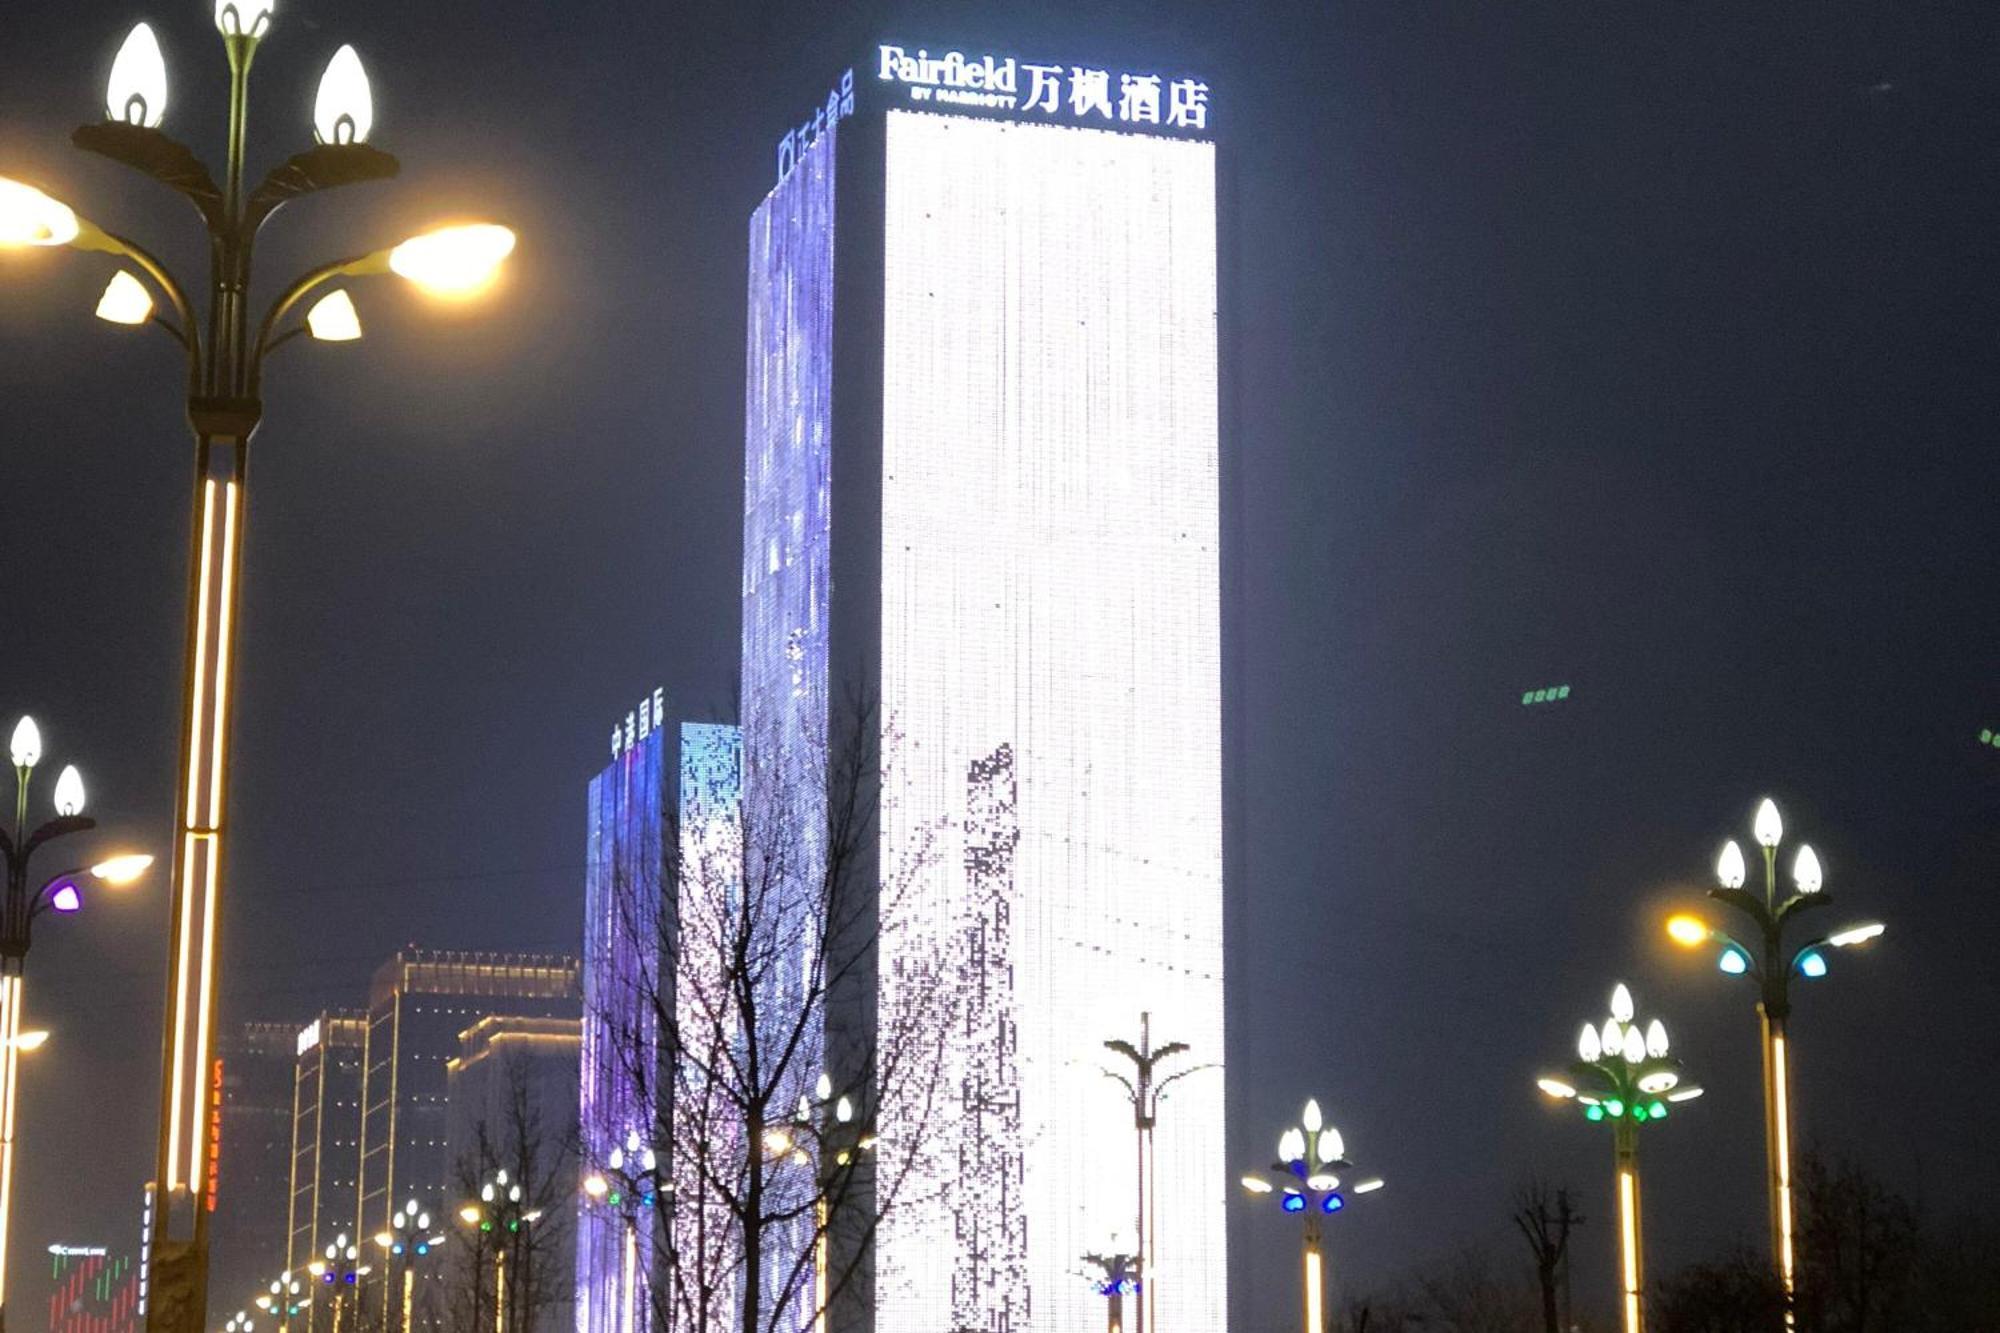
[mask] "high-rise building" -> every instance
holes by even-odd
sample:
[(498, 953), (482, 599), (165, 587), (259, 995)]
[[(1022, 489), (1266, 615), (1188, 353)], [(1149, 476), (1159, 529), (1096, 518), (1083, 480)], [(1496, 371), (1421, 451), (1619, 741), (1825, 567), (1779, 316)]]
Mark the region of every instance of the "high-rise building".
[(284, 1269), (293, 1272), (302, 1270), (340, 1233), (357, 1234), (362, 1078), (368, 1022), (365, 1013), (327, 1010), (294, 1034), (294, 1075), (291, 1188)]
[(1217, 168), (1206, 84), (1177, 72), (882, 44), (782, 137), (774, 186), (751, 221), (742, 704), (746, 820), (826, 773), (846, 699), (872, 704), (879, 805), (875, 876), (882, 901), (877, 1020), (911, 1002), (911, 978), (956, 975), (961, 1005), (931, 1106), (878, 1105), (880, 1182), (909, 1166), (876, 1238), (873, 1305), (877, 1333), (1009, 1333), (1085, 1327), (1103, 1316), (1079, 1263), (1137, 1225), (1133, 1110), (1113, 1080), (1103, 1042), (1150, 1028), (1209, 1068), (1176, 1084), (1154, 1136), (1146, 1293), (1162, 1326), (1219, 1330), (1225, 1322), (1222, 744), (1220, 730)]
[[(589, 785), (585, 899), (584, 1004), (580, 1107), (584, 1170), (605, 1183), (602, 1191), (580, 1195), (576, 1247), (576, 1327), (579, 1333), (622, 1333), (651, 1324), (661, 1235), (657, 1217), (668, 1160), (669, 1107), (678, 1100), (682, 1116), (700, 1115), (701, 1100), (669, 1085), (671, 1064), (684, 1084), (694, 1074), (688, 1062), (667, 1059), (682, 990), (696, 972), (712, 971), (712, 942), (684, 929), (690, 892), (700, 899), (716, 887), (708, 860), (719, 824), (734, 811), (739, 742), (735, 726), (703, 723), (668, 724), (662, 691), (657, 691), (613, 731), (612, 762)], [(679, 1177), (690, 1218), (706, 1196), (692, 1172)], [(700, 1236), (681, 1236), (684, 1257), (701, 1248)], [(684, 1123), (682, 1136), (692, 1142), (697, 1128)]]
[(223, 1071), (219, 1111), (220, 1139), (215, 1182), (216, 1211), (212, 1222), (210, 1291), (217, 1302), (247, 1304), (258, 1289), (286, 1265), (293, 1134), (297, 1024), (248, 1021), (218, 1033), (217, 1055)]
[(576, 958), (554, 955), (434, 951), (410, 947), (400, 951), (376, 971), (370, 988), (363, 1081), (357, 1236), (370, 1237), (388, 1228), (396, 1208), (415, 1196), (427, 1209), (441, 1203), (456, 1186), (448, 1151), (448, 1063), (460, 1053), (460, 1034), (487, 1016), (577, 1019), (580, 1013), (579, 968)]
[(491, 1014), (476, 1021), (460, 1034), (458, 1054), (447, 1062), (448, 1101), (447, 1162), (477, 1162), (483, 1135), (489, 1153), (505, 1166), (515, 1138), (526, 1132), (540, 1141), (540, 1150), (551, 1163), (567, 1156), (576, 1134), (581, 1023), (577, 1017), (530, 1017)]

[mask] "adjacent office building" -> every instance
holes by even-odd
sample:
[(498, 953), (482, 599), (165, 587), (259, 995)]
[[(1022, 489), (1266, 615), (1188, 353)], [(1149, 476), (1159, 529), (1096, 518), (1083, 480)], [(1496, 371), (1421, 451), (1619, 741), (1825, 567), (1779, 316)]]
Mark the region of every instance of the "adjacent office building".
[(216, 1207), (211, 1230), (211, 1289), (219, 1301), (243, 1303), (287, 1264), (286, 1215), (291, 1182), (296, 1024), (272, 1022), (246, 1022), (218, 1033), (217, 1054), (222, 1066), (219, 1153), (216, 1162)]
[(357, 1235), (360, 1122), (367, 1019), (362, 1012), (325, 1011), (295, 1034), (291, 1188), (287, 1224), (286, 1271), (302, 1270), (339, 1234)]
[(576, 958), (554, 955), (485, 953), (410, 949), (401, 950), (378, 969), (371, 983), (365, 1040), (358, 1194), (358, 1235), (371, 1236), (388, 1228), (395, 1209), (413, 1197), (428, 1209), (437, 1210), (457, 1188), (448, 1143), (449, 1062), (460, 1053), (460, 1034), (490, 1015), (577, 1020), (580, 1011), (579, 968)]
[(846, 698), (873, 703), (879, 811), (876, 875), (885, 904), (875, 1004), (887, 1014), (912, 1001), (907, 988), (944, 970), (960, 978), (962, 1010), (935, 1086), (946, 1091), (941, 1120), (893, 1103), (876, 1107), (882, 1179), (911, 1168), (876, 1240), (873, 1302), (878, 1333), (1079, 1329), (1103, 1317), (1078, 1264), (1134, 1224), (1133, 1111), (1105, 1069), (1105, 1039), (1135, 1036), (1144, 1010), (1158, 1039), (1186, 1042), (1208, 1071), (1180, 1082), (1156, 1129), (1147, 1297), (1163, 1326), (1215, 1330), (1225, 1326), (1221, 733), (1216, 175), (1206, 84), (1180, 73), (883, 44), (782, 136), (776, 185), (751, 218), (742, 684), (745, 819), (752, 820), (824, 771)]

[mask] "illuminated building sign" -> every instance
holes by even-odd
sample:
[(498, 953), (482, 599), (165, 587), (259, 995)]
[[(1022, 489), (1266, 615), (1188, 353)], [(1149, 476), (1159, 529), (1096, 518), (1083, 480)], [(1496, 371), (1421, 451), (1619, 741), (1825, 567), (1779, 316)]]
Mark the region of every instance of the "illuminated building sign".
[(49, 1245), (47, 1249), (50, 1254), (59, 1257), (106, 1257), (109, 1252), (106, 1246), (79, 1246), (58, 1243)]
[(650, 736), (655, 729), (665, 724), (665, 696), (663, 688), (655, 688), (650, 696), (642, 699), (636, 709), (628, 712), (620, 724), (614, 724), (611, 734), (611, 753), (614, 760), (639, 742)]
[(926, 50), (884, 45), (878, 49), (878, 79), (903, 88), (910, 102), (945, 110), (967, 107), (1050, 115), (1085, 124), (1175, 128), (1197, 133), (1208, 129), (1209, 87), (1201, 80), (1069, 64), (1034, 63), (990, 54), (972, 57), (954, 50), (935, 55)]
[(316, 1019), (298, 1032), (296, 1043), (296, 1056), (302, 1056), (317, 1046), (322, 1038), (322, 1025), (320, 1019)]
[(894, 95), (811, 146), (756, 211), (750, 231), (742, 693), (745, 816), (825, 773), (835, 701), (859, 696), (877, 707), (879, 873), (895, 875), (896, 918), (880, 922), (877, 1014), (904, 1013), (940, 957), (964, 985), (941, 1067), (917, 1107), (888, 1092), (876, 1109), (878, 1180), (903, 1182), (872, 1240), (876, 1333), (1087, 1328), (1105, 1316), (1077, 1263), (1134, 1224), (1133, 1110), (1105, 1070), (1104, 1041), (1135, 1030), (1141, 1012), (1208, 1069), (1177, 1084), (1155, 1130), (1143, 1289), (1152, 1326), (1194, 1329), (1226, 1327), (1220, 601), (1220, 465), (1216, 147), (1208, 141), (1208, 88), (1195, 79), (886, 45), (862, 82)]

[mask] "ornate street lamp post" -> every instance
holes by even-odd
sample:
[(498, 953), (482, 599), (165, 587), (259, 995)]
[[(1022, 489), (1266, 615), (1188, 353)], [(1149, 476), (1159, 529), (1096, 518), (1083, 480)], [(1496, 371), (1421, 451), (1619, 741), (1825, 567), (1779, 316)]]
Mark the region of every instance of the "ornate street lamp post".
[(664, 1197), (672, 1195), (673, 1184), (664, 1177), (664, 1151), (644, 1141), (637, 1129), (629, 1129), (623, 1143), (612, 1148), (603, 1168), (585, 1177), (582, 1188), (591, 1205), (613, 1209), (621, 1224), (622, 1252), (618, 1327), (629, 1333), (639, 1333), (650, 1324), (650, 1257), (642, 1261), (642, 1218), (650, 1218)]
[(255, 1304), (278, 1323), (281, 1333), (289, 1333), (290, 1321), (309, 1305), (311, 1299), (302, 1283), (288, 1271), (270, 1282), (265, 1292), (256, 1297)]
[(119, 263), (95, 312), (113, 324), (160, 327), (181, 346), (187, 364), (186, 410), (195, 441), (195, 466), (170, 934), (161, 1123), (156, 1170), (161, 1199), (151, 1255), (148, 1327), (156, 1333), (199, 1333), (206, 1309), (209, 1157), (217, 935), (228, 821), (229, 734), (251, 441), (262, 419), (263, 374), (268, 356), (302, 332), (322, 342), (353, 341), (362, 329), (343, 280), (392, 272), (444, 297), (465, 297), (485, 287), (515, 243), (512, 231), (488, 224), (448, 227), (381, 249), (314, 267), (284, 287), (259, 320), (252, 317), (252, 258), (261, 229), (288, 202), (326, 189), (393, 177), (398, 162), (367, 143), (374, 119), (368, 79), (352, 47), (337, 50), (320, 81), (312, 118), (317, 145), (290, 158), (252, 188), (245, 182), (248, 82), (253, 60), (271, 29), (277, 0), (216, 0), (214, 14), (230, 76), (224, 179), (219, 183), (192, 151), (160, 130), (169, 101), (166, 65), (151, 26), (132, 29), (113, 64), (106, 95), (106, 120), (74, 132), (75, 146), (128, 166), (179, 193), (193, 206), (209, 236), (210, 269), (204, 311), (165, 265), (135, 241), (106, 231), (32, 185), (0, 177), (0, 246), (69, 247), (109, 255)]
[(375, 1242), (400, 1269), (399, 1321), (393, 1333), (411, 1333), (415, 1266), (445, 1241), (445, 1236), (434, 1229), (432, 1217), (414, 1198), (392, 1216), (390, 1227), (374, 1236)]
[(123, 855), (83, 868), (66, 869), (30, 891), (32, 859), (44, 846), (95, 828), (95, 821), (83, 815), (86, 791), (75, 766), (64, 767), (52, 791), (55, 817), (31, 829), (27, 821), (32, 772), (42, 759), (42, 737), (32, 717), (22, 717), (11, 736), (10, 755), (16, 780), (16, 800), (12, 832), (0, 827), (0, 853), (6, 868), (5, 899), (0, 905), (0, 1331), (5, 1329), (6, 1283), (20, 1052), (37, 1048), (48, 1034), (22, 1031), (24, 965), (31, 946), (33, 924), (46, 913), (74, 914), (83, 908), (85, 877), (110, 885), (130, 884), (153, 862), (150, 855)]
[(1141, 1012), (1138, 1044), (1120, 1039), (1105, 1041), (1103, 1046), (1129, 1060), (1133, 1067), (1130, 1078), (1121, 1073), (1110, 1073), (1124, 1087), (1135, 1117), (1136, 1205), (1134, 1271), (1130, 1277), (1134, 1284), (1135, 1333), (1146, 1333), (1150, 1324), (1157, 1333), (1156, 1268), (1155, 1257), (1157, 1189), (1149, 1188), (1155, 1177), (1154, 1135), (1162, 1093), (1170, 1084), (1212, 1065), (1182, 1069), (1161, 1079), (1159, 1067), (1192, 1050), (1187, 1043), (1175, 1041), (1153, 1046), (1148, 1012)]
[(1343, 1136), (1324, 1121), (1317, 1100), (1307, 1101), (1299, 1124), (1284, 1131), (1278, 1142), (1278, 1159), (1267, 1172), (1246, 1174), (1241, 1179), (1242, 1186), (1253, 1195), (1275, 1195), (1283, 1211), (1302, 1219), (1303, 1333), (1325, 1333), (1325, 1269), (1321, 1239), (1321, 1220), (1345, 1209), (1349, 1195), (1366, 1195), (1384, 1187), (1381, 1177), (1366, 1177), (1343, 1187), (1343, 1175), (1356, 1169), (1346, 1156)]
[(342, 1333), (343, 1312), (350, 1307), (360, 1280), (372, 1271), (372, 1267), (360, 1263), (359, 1247), (352, 1242), (346, 1233), (340, 1233), (324, 1250), (322, 1258), (313, 1261), (308, 1267), (310, 1274), (323, 1286), (330, 1289), (332, 1333)]
[(1672, 941), (1689, 949), (1718, 944), (1717, 965), (1723, 973), (1747, 977), (1758, 986), (1762, 1044), (1770, 1235), (1773, 1259), (1787, 1301), (1786, 1326), (1793, 1327), (1796, 1274), (1791, 1149), (1793, 1119), (1788, 1032), (1790, 1008), (1789, 987), (1794, 976), (1816, 979), (1826, 976), (1832, 951), (1863, 945), (1881, 936), (1887, 928), (1880, 922), (1861, 922), (1813, 939), (1793, 950), (1784, 941), (1785, 928), (1794, 920), (1829, 904), (1821, 863), (1812, 846), (1801, 844), (1793, 859), (1791, 894), (1781, 896), (1777, 883), (1778, 848), (1783, 838), (1783, 822), (1775, 803), (1767, 798), (1760, 804), (1753, 821), (1753, 836), (1763, 854), (1764, 881), (1761, 895), (1745, 888), (1747, 866), (1739, 843), (1727, 841), (1716, 863), (1719, 886), (1708, 895), (1733, 909), (1750, 924), (1747, 945), (1692, 912), (1671, 916), (1666, 927)]
[(1614, 1135), (1620, 1246), (1620, 1301), (1623, 1333), (1643, 1333), (1643, 1255), (1638, 1148), (1639, 1127), (1667, 1118), (1670, 1104), (1692, 1100), (1703, 1093), (1699, 1086), (1684, 1080), (1682, 1062), (1670, 1057), (1666, 1026), (1657, 1018), (1641, 1029), (1628, 988), (1621, 982), (1611, 994), (1611, 1014), (1600, 1027), (1586, 1023), (1578, 1037), (1577, 1060), (1563, 1074), (1540, 1077), (1538, 1087), (1551, 1098), (1576, 1101), (1591, 1123), (1610, 1122)]

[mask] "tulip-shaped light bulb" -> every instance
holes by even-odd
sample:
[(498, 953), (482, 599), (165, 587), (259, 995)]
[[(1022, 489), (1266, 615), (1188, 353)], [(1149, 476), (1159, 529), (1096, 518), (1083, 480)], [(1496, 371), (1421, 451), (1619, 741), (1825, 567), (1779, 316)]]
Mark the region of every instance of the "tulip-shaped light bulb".
[(157, 38), (149, 24), (140, 21), (130, 32), (114, 60), (107, 85), (106, 108), (108, 120), (155, 129), (162, 123), (167, 103), (167, 77), (165, 63)]
[(1718, 881), (1725, 889), (1740, 889), (1745, 882), (1746, 872), (1745, 861), (1739, 844), (1733, 839), (1727, 842), (1718, 859), (1716, 870)]
[(39, 762), (42, 752), (42, 742), (39, 729), (32, 716), (22, 716), (12, 734), (10, 751), (13, 764), (18, 769), (31, 769)]
[(275, 8), (275, 0), (215, 0), (215, 21), (218, 29), (224, 36), (244, 36), (260, 39), (267, 31)]
[(1338, 1130), (1332, 1127), (1326, 1127), (1317, 1135), (1316, 1152), (1321, 1163), (1330, 1163), (1340, 1161), (1344, 1156), (1344, 1139)]
[(1285, 1131), (1281, 1136), (1278, 1146), (1279, 1161), (1288, 1163), (1295, 1162), (1303, 1159), (1306, 1147), (1303, 1132), (1295, 1127)]
[(1622, 1024), (1631, 1023), (1635, 1012), (1632, 996), (1627, 986), (1621, 982), (1616, 985), (1611, 997), (1610, 1010), (1612, 1017)]
[(1799, 893), (1808, 895), (1820, 892), (1823, 886), (1823, 871), (1817, 854), (1810, 845), (1801, 845), (1793, 866), (1793, 878)]
[(1623, 1047), (1624, 1032), (1622, 1026), (1614, 1019), (1607, 1019), (1600, 1030), (1600, 1039), (1604, 1054), (1608, 1058), (1617, 1058)]
[(314, 129), (317, 142), (328, 146), (364, 143), (372, 128), (373, 115), (372, 94), (368, 78), (356, 51), (351, 45), (342, 45), (330, 60), (320, 80), (314, 106)]
[(1647, 1057), (1646, 1041), (1638, 1028), (1634, 1026), (1625, 1030), (1622, 1056), (1626, 1063), (1633, 1065), (1641, 1064)]
[(1585, 1063), (1594, 1064), (1601, 1059), (1603, 1051), (1602, 1045), (1597, 1028), (1593, 1025), (1585, 1024), (1582, 1029), (1577, 1042), (1577, 1051), (1580, 1060)]
[(58, 778), (54, 791), (54, 804), (57, 814), (64, 817), (80, 815), (85, 805), (85, 793), (83, 781), (79, 772), (73, 764), (64, 768)]
[(1775, 848), (1782, 839), (1783, 826), (1778, 809), (1772, 799), (1764, 798), (1757, 810), (1752, 828), (1758, 844), (1767, 848)]
[(1316, 1134), (1323, 1126), (1323, 1116), (1316, 1099), (1309, 1099), (1303, 1109), (1301, 1124), (1307, 1134)]
[(1668, 1034), (1662, 1021), (1656, 1018), (1649, 1025), (1646, 1032), (1645, 1044), (1646, 1054), (1655, 1059), (1663, 1058), (1668, 1054), (1669, 1044)]

